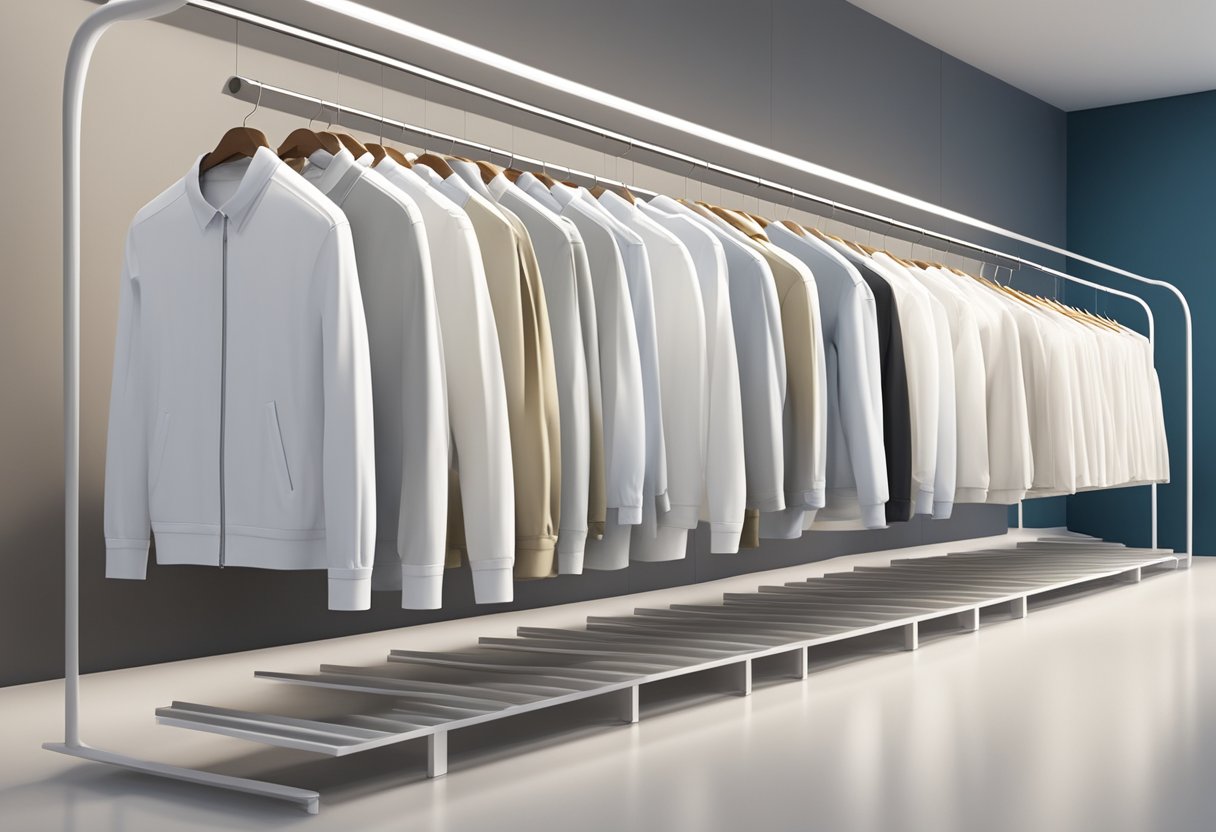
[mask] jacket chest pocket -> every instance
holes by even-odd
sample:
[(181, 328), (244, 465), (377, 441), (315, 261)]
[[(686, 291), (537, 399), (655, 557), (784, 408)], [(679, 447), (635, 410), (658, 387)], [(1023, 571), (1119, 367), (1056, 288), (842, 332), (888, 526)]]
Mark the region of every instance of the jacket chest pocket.
[(155, 490), (162, 470), (169, 428), (170, 414), (166, 411), (162, 411), (158, 417), (153, 437), (151, 451), (149, 458), (149, 492)]
[(278, 472), (281, 486), (288, 492), (294, 491), (292, 479), (285, 444), (283, 439), (276, 401), (270, 401), (265, 404), (265, 416), (267, 447), (269, 453)]

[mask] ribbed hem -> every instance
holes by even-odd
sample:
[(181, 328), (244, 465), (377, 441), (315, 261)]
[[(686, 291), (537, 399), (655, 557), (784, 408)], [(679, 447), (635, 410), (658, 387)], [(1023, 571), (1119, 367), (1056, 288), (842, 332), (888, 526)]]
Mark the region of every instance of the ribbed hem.
[(757, 497), (749, 494), (747, 501), (747, 508), (762, 512), (780, 511), (786, 508), (785, 498), (783, 494), (772, 495)]
[(953, 501), (934, 501), (933, 506), (932, 518), (936, 520), (949, 520), (952, 514)]
[(330, 569), (328, 575), (328, 606), (330, 610), (351, 611), (369, 610), (371, 606), (371, 569)]
[(988, 488), (956, 488), (954, 500), (954, 503), (983, 503), (987, 502)]
[(420, 610), (430, 610), (442, 608), (442, 587), (443, 575), (441, 570), (436, 574), (420, 575), (407, 573), (408, 567), (402, 567), (401, 574), (401, 605), (403, 609)]
[(665, 492), (656, 496), (654, 502), (657, 514), (663, 514), (669, 511), (671, 506), (668, 492), (664, 491)]
[(150, 544), (150, 540), (106, 539), (106, 577), (115, 579), (142, 580), (146, 579), (146, 574)]
[(666, 513), (660, 516), (658, 521), (661, 526), (689, 530), (696, 528), (699, 521), (699, 505), (683, 505), (673, 504)]
[(516, 578), (527, 579), (548, 577), (553, 574), (556, 537), (534, 537), (517, 539), (514, 566), (514, 574)]
[(740, 549), (755, 549), (759, 547), (760, 538), (759, 534), (760, 522), (760, 511), (750, 508), (745, 510), (745, 514), (743, 528), (740, 537)]
[(933, 490), (926, 490), (922, 489), (917, 492), (915, 500), (915, 514), (922, 515), (929, 515), (933, 514), (934, 498)]
[(815, 509), (822, 508), (825, 504), (825, 488), (821, 486), (806, 490), (785, 491), (785, 497), (786, 506), (792, 508), (808, 508)]
[(760, 523), (759, 536), (763, 539), (797, 539), (803, 534), (804, 516), (807, 510), (802, 508), (788, 508), (780, 512), (765, 513), (760, 516)]
[(885, 504), (880, 503), (872, 505), (864, 505), (860, 506), (861, 522), (865, 529), (873, 530), (887, 528)]
[(472, 568), (473, 585), (475, 602), (479, 604), (500, 603), (507, 603), (513, 601), (513, 593), (512, 572), (510, 566), (504, 565), (473, 563)]
[(910, 500), (906, 499), (890, 499), (886, 504), (885, 512), (888, 523), (893, 522), (905, 522), (911, 519), (912, 513), (912, 504)]
[(605, 522), (601, 520), (602, 521), (589, 521), (587, 535), (587, 539), (601, 540), (605, 533)]
[(560, 529), (557, 537), (556, 550), (559, 555), (574, 554), (580, 554), (584, 551), (588, 534), (587, 529)]
[(617, 522), (620, 525), (636, 525), (641, 523), (642, 519), (642, 511), (641, 506), (622, 506), (615, 509)]
[(740, 540), (743, 527), (743, 522), (711, 522), (711, 554), (736, 554), (739, 550)]
[(576, 552), (563, 552), (559, 551), (557, 556), (558, 562), (558, 573), (562, 575), (578, 575), (582, 574), (585, 560), (585, 552), (583, 548)]
[(1013, 505), (1025, 498), (1026, 492), (1024, 489), (995, 489), (989, 488), (986, 501), (989, 504)]
[(630, 561), (641, 562), (666, 562), (685, 558), (687, 554), (689, 529), (659, 526), (653, 539), (641, 534), (632, 536), (629, 554)]

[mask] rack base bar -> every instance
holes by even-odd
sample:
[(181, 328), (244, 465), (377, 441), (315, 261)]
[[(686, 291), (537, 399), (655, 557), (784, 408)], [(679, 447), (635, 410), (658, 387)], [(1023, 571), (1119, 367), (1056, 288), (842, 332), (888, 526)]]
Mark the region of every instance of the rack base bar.
[(319, 813), (320, 795), (315, 791), (150, 761), (84, 745), (70, 746), (64, 743), (43, 743), (43, 749), (73, 757), (122, 768), (158, 777), (192, 783), (284, 801), (297, 804), (310, 814)]
[[(743, 697), (752, 694), (754, 661), (771, 659), (776, 676), (806, 679), (809, 648), (887, 631), (908, 651), (920, 648), (920, 624), (933, 621), (954, 623), (953, 633), (978, 631), (981, 609), (1007, 610), (1011, 619), (1025, 618), (1030, 597), (1094, 582), (1138, 583), (1147, 568), (1174, 569), (1185, 556), (1160, 549), (1132, 549), (1087, 538), (1045, 539), (1027, 545), (895, 561), (888, 567), (863, 567), (745, 593), (726, 593), (718, 604), (674, 604), (666, 608), (638, 608), (631, 616), (589, 617), (584, 628), (518, 627), (516, 637), (483, 638), (467, 649), (441, 652), (393, 650), (384, 664), (365, 668), (323, 664), (317, 674), (257, 672), (255, 676), (283, 683), (382, 697), (387, 709), (347, 712), (318, 721), (181, 702), (156, 710), (159, 723), (336, 757), (416, 739), (427, 741), (427, 777), (441, 777), (448, 772), (448, 739), (453, 730), (599, 696), (625, 724), (637, 723), (641, 686), (692, 674), (705, 674), (709, 684)], [(292, 800), (316, 810), (316, 793), (169, 767), (179, 778)], [(136, 768), (160, 774), (165, 767), (133, 760)]]

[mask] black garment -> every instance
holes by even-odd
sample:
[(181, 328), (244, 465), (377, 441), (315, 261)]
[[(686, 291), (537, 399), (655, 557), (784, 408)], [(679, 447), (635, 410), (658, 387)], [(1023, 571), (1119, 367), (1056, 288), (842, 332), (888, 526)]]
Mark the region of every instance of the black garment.
[(861, 258), (848, 252), (848, 257), (872, 291), (876, 304), (883, 407), (883, 432), (889, 492), (889, 499), (885, 506), (887, 522), (902, 522), (911, 519), (913, 510), (912, 491), (912, 448), (908, 382), (899, 313), (889, 284)]

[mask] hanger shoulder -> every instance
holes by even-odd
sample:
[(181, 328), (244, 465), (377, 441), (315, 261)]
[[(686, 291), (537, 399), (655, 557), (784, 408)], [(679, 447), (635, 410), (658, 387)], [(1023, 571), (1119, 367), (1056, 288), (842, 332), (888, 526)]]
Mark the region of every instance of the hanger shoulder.
[(416, 161), (429, 167), (442, 177), (447, 178), (456, 174), (447, 161), (447, 160), (437, 154), (429, 152), (425, 152), (418, 157)]
[(279, 147), (277, 153), (281, 159), (306, 158), (318, 150), (325, 150), (333, 155), (341, 151), (342, 144), (332, 133), (313, 131), (307, 128), (298, 128), (290, 133)]
[(483, 181), (488, 183), (496, 177), (505, 172), (502, 168), (490, 162), (482, 161), (478, 161), (475, 163)]
[(335, 133), (335, 135), (343, 146), (353, 154), (357, 158), (368, 152), (368, 148), (351, 135), (347, 133)]

